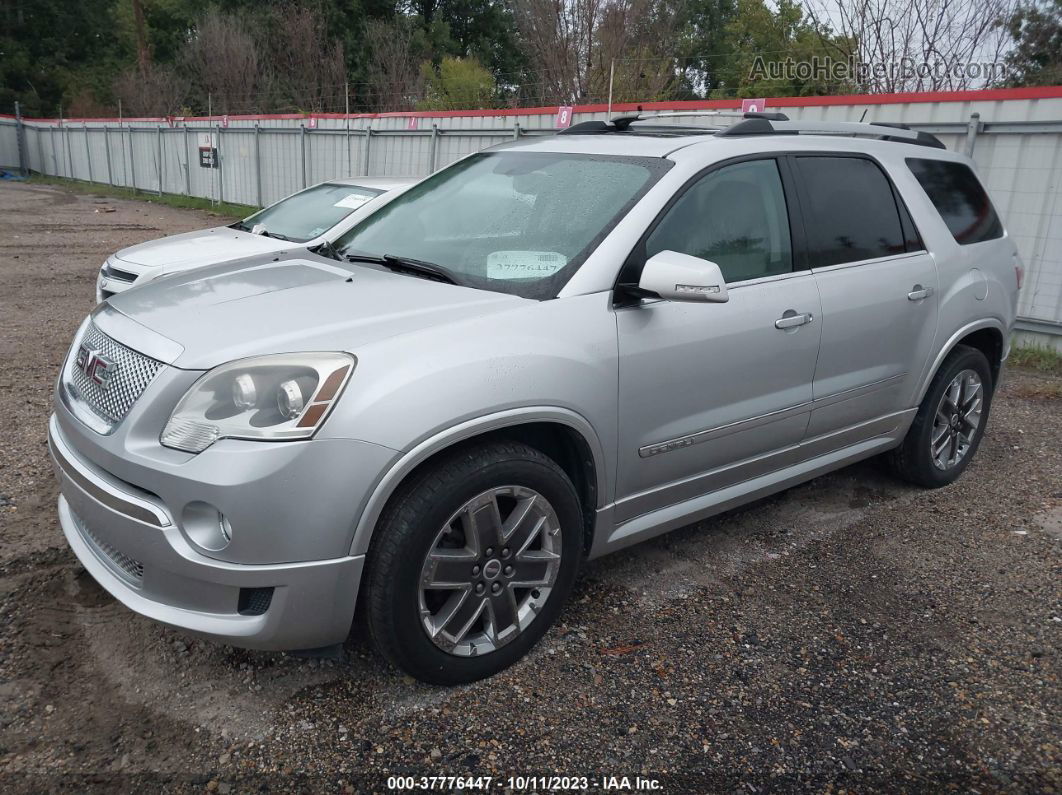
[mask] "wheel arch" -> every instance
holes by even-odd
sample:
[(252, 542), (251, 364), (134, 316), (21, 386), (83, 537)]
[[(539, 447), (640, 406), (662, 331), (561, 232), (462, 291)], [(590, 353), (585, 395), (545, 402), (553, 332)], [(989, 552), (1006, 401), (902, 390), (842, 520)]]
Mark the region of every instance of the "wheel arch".
[(606, 460), (599, 438), (589, 421), (575, 412), (559, 407), (529, 407), (500, 412), (471, 420), (437, 433), (419, 442), (398, 459), (376, 484), (356, 525), (350, 551), (351, 556), (367, 554), (373, 533), (386, 505), (399, 487), (424, 466), (459, 446), (486, 442), (495, 439), (507, 439), (525, 443), (555, 460), (571, 478), (579, 494), (584, 518), (584, 550), (589, 551), (596, 512), (608, 492)]
[(984, 353), (989, 362), (993, 379), (993, 387), (997, 384), (1003, 360), (1007, 351), (1007, 331), (1000, 321), (993, 319), (983, 319), (969, 324), (956, 331), (942, 348), (933, 362), (924, 375), (917, 394), (916, 405), (921, 403), (933, 378), (949, 354), (960, 344), (975, 348)]

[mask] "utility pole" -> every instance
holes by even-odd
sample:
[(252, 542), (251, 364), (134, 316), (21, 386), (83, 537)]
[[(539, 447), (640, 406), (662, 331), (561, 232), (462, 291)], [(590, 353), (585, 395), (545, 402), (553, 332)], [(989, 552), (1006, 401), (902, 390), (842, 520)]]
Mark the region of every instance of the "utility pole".
[(612, 58), (610, 64), (609, 81), (607, 117), (611, 118), (612, 113), (613, 95), (613, 88), (615, 64), (615, 58)]

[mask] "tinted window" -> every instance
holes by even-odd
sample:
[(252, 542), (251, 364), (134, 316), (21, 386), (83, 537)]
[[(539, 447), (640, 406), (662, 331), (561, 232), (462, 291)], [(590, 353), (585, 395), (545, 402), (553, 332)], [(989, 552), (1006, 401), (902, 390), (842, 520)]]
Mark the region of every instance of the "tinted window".
[(913, 158), (906, 161), (909, 167), (942, 217), (945, 223), (958, 243), (964, 245), (1001, 237), (1003, 233), (1002, 225), (985, 191), (973, 171), (964, 164), (945, 161)]
[(728, 283), (788, 272), (792, 270), (792, 250), (785, 198), (776, 161), (772, 159), (738, 163), (712, 172), (690, 187), (667, 213), (646, 241), (646, 256), (650, 257), (664, 250), (671, 250), (712, 261), (719, 265)]
[(907, 250), (899, 213), (891, 186), (881, 169), (870, 160), (850, 157), (816, 156), (796, 158), (797, 173), (804, 186), (809, 205), (807, 219), (812, 266), (817, 267), (894, 255)]

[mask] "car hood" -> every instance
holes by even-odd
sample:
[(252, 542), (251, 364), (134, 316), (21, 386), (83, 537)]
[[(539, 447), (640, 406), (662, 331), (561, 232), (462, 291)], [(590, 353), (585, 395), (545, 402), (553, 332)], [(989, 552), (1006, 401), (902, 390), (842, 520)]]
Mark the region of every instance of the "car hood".
[(150, 354), (161, 346), (147, 344), (161, 337), (177, 345), (162, 345), (171, 355), (156, 356), (175, 366), (190, 369), (205, 369), (242, 357), (272, 353), (345, 350), (357, 355), (359, 347), (373, 341), (433, 326), (526, 305), (528, 299), (335, 262), (301, 250), (284, 256), (248, 258), (173, 276), (112, 296), (93, 316), (99, 328), (126, 345)]
[(300, 244), (268, 237), (226, 227), (218, 227), (175, 235), (139, 244), (122, 249), (115, 255), (117, 259), (147, 268), (164, 266), (167, 272), (198, 267), (259, 254), (271, 253), (300, 247)]

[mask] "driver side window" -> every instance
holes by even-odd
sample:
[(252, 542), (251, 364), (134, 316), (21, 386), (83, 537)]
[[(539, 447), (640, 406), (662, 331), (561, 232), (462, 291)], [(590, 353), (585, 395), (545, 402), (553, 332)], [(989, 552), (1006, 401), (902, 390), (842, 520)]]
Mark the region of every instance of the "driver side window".
[(662, 251), (671, 250), (718, 263), (727, 284), (789, 272), (793, 270), (792, 246), (785, 197), (777, 163), (773, 158), (737, 163), (709, 173), (689, 188), (670, 209), (646, 241), (646, 258)]

